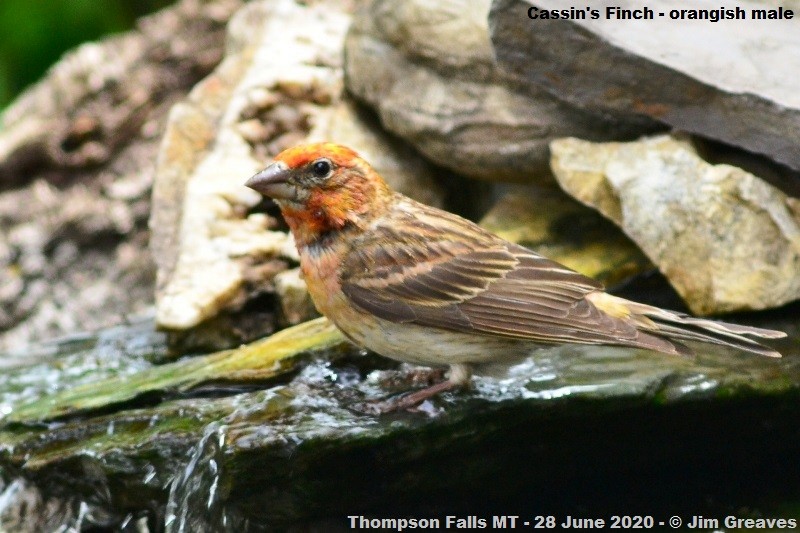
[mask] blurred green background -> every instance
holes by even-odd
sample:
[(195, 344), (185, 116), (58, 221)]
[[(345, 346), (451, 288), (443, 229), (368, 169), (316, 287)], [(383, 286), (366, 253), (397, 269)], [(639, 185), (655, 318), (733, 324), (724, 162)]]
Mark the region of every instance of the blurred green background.
[(91, 41), (108, 34), (123, 31), (134, 27), (136, 18), (171, 4), (175, 0), (0, 0), (0, 112), (25, 88), (40, 79), (46, 70), (62, 56), (64, 52), (84, 42)]

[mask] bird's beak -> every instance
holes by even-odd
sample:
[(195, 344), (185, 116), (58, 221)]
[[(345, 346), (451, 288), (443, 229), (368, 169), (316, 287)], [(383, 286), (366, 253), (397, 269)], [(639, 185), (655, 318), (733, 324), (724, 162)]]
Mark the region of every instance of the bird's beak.
[(296, 186), (288, 183), (290, 172), (284, 163), (280, 162), (275, 162), (260, 172), (256, 174), (247, 180), (244, 185), (260, 193), (265, 196), (278, 200), (290, 200), (294, 201), (298, 200), (299, 192)]

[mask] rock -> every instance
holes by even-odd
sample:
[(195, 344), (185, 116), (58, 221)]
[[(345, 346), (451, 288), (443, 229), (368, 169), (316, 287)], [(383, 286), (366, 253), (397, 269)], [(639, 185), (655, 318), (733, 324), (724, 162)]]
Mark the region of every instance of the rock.
[(505, 239), (527, 247), (534, 251), (559, 262), (585, 275), (599, 280), (608, 286), (613, 286), (624, 282), (636, 275), (651, 270), (653, 266), (637, 247), (616, 227), (594, 211), (589, 209), (560, 192), (541, 187), (533, 187), (510, 192), (498, 201), (480, 222), (481, 226)]
[(150, 191), (158, 141), (170, 105), (213, 68), (224, 50), (224, 25), (240, 0), (223, 0), (207, 3), (186, 0), (139, 21), (137, 29), (82, 46), (69, 53), (3, 112), (0, 128), (0, 222), (4, 241), (0, 248), (0, 350), (18, 348), (34, 340), (71, 333), (78, 327), (92, 329), (113, 324), (144, 313), (152, 306), (155, 269), (147, 247)]
[[(768, 7), (762, 2), (747, 0), (736, 3), (745, 13), (748, 20), (673, 20), (670, 13), (687, 8), (680, 0), (669, 0), (658, 4), (652, 20), (628, 20), (606, 19), (606, 7), (601, 7), (598, 20), (531, 20), (526, 14), (532, 5), (545, 9), (563, 8), (564, 4), (556, 0), (495, 0), (490, 17), (492, 40), (500, 66), (517, 80), (535, 92), (544, 90), (566, 102), (591, 112), (612, 114), (622, 120), (645, 118), (757, 153), (800, 171), (800, 143), (790, 141), (800, 139), (800, 88), (797, 77), (788, 73), (800, 71), (800, 37), (796, 20), (752, 20), (752, 9)], [(692, 4), (692, 10), (718, 12), (720, 5), (713, 0), (704, 0)], [(621, 9), (641, 8), (640, 4), (627, 0), (613, 4)]]
[[(23, 478), (28, 492), (47, 494), (64, 523), (83, 515), (84, 525), (118, 530), (123, 522), (146, 517), (149, 530), (189, 531), (260, 530), (348, 527), (348, 516), (423, 516), (517, 514), (528, 509), (532, 500), (543, 513), (599, 513), (637, 502), (644, 514), (703, 512), (708, 517), (744, 506), (767, 516), (789, 507), (798, 475), (797, 394), (800, 381), (797, 305), (755, 324), (789, 331), (790, 337), (774, 344), (786, 357), (773, 360), (721, 349), (702, 349), (695, 360), (620, 348), (570, 347), (546, 350), (496, 376), (478, 376), (472, 390), (443, 395), (417, 412), (370, 415), (358, 412), (358, 404), (410, 388), (418, 371), (348, 347), (321, 319), (281, 335), (284, 352), (273, 353), (278, 337), (236, 350), (154, 366), (149, 354), (166, 352), (165, 335), (152, 332), (152, 322), (79, 337), (29, 353), (36, 364), (0, 372), (0, 465), (0, 487), (14, 487)], [(17, 493), (9, 490), (0, 501), (13, 506)], [(326, 346), (315, 352), (314, 335)], [(291, 351), (302, 343), (305, 357)], [(272, 376), (258, 391), (257, 380)], [(288, 363), (275, 375), (274, 363)], [(42, 422), (57, 414), (58, 422)]]
[(660, 269), (695, 314), (706, 314), (772, 308), (800, 298), (800, 213), (796, 201), (752, 174), (730, 165), (711, 165), (702, 160), (687, 141), (667, 136), (658, 136), (630, 143), (595, 144), (575, 139), (562, 139), (551, 144), (553, 171), (563, 189), (582, 202), (595, 208), (619, 225)]
[(632, 138), (647, 130), (641, 128), (640, 120), (626, 122), (569, 107), (541, 91), (521, 91), (494, 63), (487, 22), (489, 0), (453, 0), (446, 2), (372, 0), (365, 3), (357, 13), (345, 43), (345, 81), (350, 92), (374, 108), (386, 128), (409, 142), (436, 163), (464, 175), (489, 180), (528, 182), (552, 182), (548, 169), (548, 143), (555, 138), (572, 135), (588, 139), (603, 140)]
[[(290, 145), (325, 139), (347, 144), (369, 158), (393, 186), (434, 205), (441, 205), (443, 193), (433, 178), (434, 169), (400, 141), (387, 137), (372, 120), (343, 98), (341, 47), (351, 17), (346, 7), (336, 2), (320, 2), (310, 6), (294, 0), (250, 3), (231, 20), (228, 53), (216, 71), (193, 90), (188, 99), (173, 108), (162, 144), (155, 180), (151, 221), (153, 254), (158, 268), (156, 303), (158, 326), (174, 332), (175, 346), (184, 349), (222, 349), (271, 333), (276, 327), (274, 314), (252, 320), (253, 308), (276, 307), (262, 298), (275, 293), (274, 276), (298, 260), (292, 240), (273, 217), (260, 213), (261, 196), (242, 185), (247, 178), (268, 164), (273, 156)], [(284, 315), (291, 323), (310, 315), (301, 300), (282, 302)]]
[(294, 325), (319, 315), (319, 314), (309, 294), (301, 272), (299, 267), (279, 273), (274, 279), (275, 289), (280, 302), (283, 321), (287, 324)]
[(81, 522), (77, 508), (79, 503), (44, 494), (33, 484), (19, 477), (6, 486), (0, 479), (0, 526), (6, 531), (12, 531), (22, 533), (31, 533), (71, 528), (78, 530)]

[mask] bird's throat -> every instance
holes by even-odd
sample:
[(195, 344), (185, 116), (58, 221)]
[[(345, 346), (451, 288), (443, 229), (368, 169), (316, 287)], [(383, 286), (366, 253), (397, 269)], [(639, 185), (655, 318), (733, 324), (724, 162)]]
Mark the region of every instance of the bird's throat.
[(344, 225), (337, 220), (331, 218), (327, 212), (320, 210), (314, 212), (304, 209), (296, 210), (289, 208), (285, 208), (281, 210), (298, 246), (308, 246), (317, 241), (324, 235), (329, 234)]
[(363, 214), (364, 209), (367, 205), (360, 191), (343, 190), (339, 191), (323, 193), (315, 190), (302, 206), (289, 203), (281, 204), (282, 213), (293, 234), (298, 245), (309, 246), (349, 226), (357, 225)]

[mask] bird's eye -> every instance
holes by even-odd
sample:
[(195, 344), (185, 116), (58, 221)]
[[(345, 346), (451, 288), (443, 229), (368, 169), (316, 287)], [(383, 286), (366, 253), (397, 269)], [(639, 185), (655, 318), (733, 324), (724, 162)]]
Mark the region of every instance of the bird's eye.
[(317, 161), (313, 163), (312, 169), (313, 173), (316, 177), (322, 178), (328, 175), (331, 170), (331, 165), (329, 161), (323, 159)]

